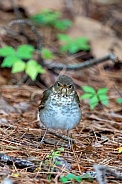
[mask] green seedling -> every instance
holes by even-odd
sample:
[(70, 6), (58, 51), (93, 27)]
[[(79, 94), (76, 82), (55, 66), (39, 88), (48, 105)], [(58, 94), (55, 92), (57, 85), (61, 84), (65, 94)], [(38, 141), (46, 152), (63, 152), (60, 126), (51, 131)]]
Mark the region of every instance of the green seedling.
[(61, 13), (57, 11), (47, 10), (43, 10), (41, 13), (34, 15), (31, 17), (31, 20), (37, 24), (38, 25), (45, 26), (49, 26), (57, 29), (63, 31), (69, 28), (72, 24), (72, 23), (70, 20), (66, 19), (62, 19), (61, 17)]
[(60, 46), (60, 50), (63, 54), (65, 52), (69, 52), (70, 54), (74, 54), (81, 50), (88, 51), (90, 50), (90, 46), (88, 42), (88, 39), (85, 37), (79, 37), (74, 39), (69, 36), (70, 35), (64, 34), (58, 34), (58, 38), (62, 43), (61, 48)]
[(86, 173), (87, 174), (77, 176), (77, 175), (70, 173), (65, 176), (61, 176), (60, 178), (60, 180), (63, 184), (64, 183), (74, 182), (72, 183), (76, 182), (80, 183), (84, 180), (93, 181), (93, 178), (90, 174)]
[(84, 92), (85, 92), (80, 98), (81, 100), (86, 99), (90, 100), (89, 101), (90, 109), (94, 109), (99, 103), (101, 103), (106, 106), (108, 106), (109, 101), (108, 98), (108, 94), (107, 96), (108, 89), (106, 88), (100, 88), (96, 91), (93, 87), (87, 86), (83, 86), (81, 87)]
[(41, 51), (42, 58), (45, 59), (53, 59), (54, 57), (54, 53), (53, 55), (52, 51), (48, 50), (50, 49), (43, 48)]
[(122, 98), (119, 98), (115, 101), (119, 104), (122, 104)]
[(44, 70), (41, 65), (38, 64), (36, 60), (33, 60), (33, 55), (35, 50), (33, 46), (31, 45), (29, 45), (25, 44), (27, 45), (22, 45), (17, 48), (16, 50), (12, 47), (10, 46), (6, 46), (2, 48), (0, 48), (0, 56), (4, 58), (2, 63), (1, 66), (2, 67), (12, 68), (12, 73), (16, 73), (24, 71), (33, 81), (36, 80), (37, 75), (40, 73), (44, 73)]
[(60, 149), (59, 147), (57, 151), (51, 150), (51, 153), (50, 154), (45, 157), (48, 158), (48, 159), (51, 158), (58, 156), (60, 156), (61, 152), (64, 151), (64, 148), (61, 147)]
[[(48, 168), (51, 162), (51, 169), (50, 167), (51, 171), (52, 172), (53, 172), (55, 168), (56, 165), (61, 163), (59, 162), (54, 162), (53, 158), (54, 160), (54, 157), (60, 157), (61, 152), (65, 150), (64, 149), (62, 146), (60, 149), (59, 147), (57, 151), (51, 150), (51, 153), (46, 156), (45, 164), (48, 165)], [(52, 174), (48, 174), (48, 179), (50, 182)]]

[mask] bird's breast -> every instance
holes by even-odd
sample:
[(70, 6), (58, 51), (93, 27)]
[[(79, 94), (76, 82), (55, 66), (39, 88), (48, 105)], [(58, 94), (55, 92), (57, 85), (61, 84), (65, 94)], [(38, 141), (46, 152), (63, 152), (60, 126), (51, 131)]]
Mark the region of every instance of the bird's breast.
[(67, 113), (71, 110), (76, 108), (77, 110), (78, 106), (78, 105), (74, 97), (75, 96), (63, 96), (59, 95), (55, 94), (57, 95), (50, 96), (49, 102), (48, 103), (50, 104), (51, 108), (56, 110), (56, 111), (60, 110), (62, 114), (63, 113), (65, 112)]
[(81, 111), (77, 102), (74, 97), (75, 96), (70, 96), (64, 97), (60, 95), (53, 95), (49, 97), (45, 104), (45, 107), (42, 111), (40, 115), (40, 118), (44, 124), (48, 127), (56, 129), (64, 129), (68, 130), (73, 128), (74, 126), (80, 122), (81, 116)]

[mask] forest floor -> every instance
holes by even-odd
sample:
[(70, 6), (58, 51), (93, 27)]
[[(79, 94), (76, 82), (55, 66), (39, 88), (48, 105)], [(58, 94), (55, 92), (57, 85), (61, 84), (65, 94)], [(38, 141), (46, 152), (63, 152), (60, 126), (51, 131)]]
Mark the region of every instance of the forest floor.
[[(122, 96), (122, 67), (117, 67), (110, 61), (108, 61), (85, 69), (69, 71), (63, 70), (55, 72), (45, 67), (46, 73), (41, 75), (41, 80), (33, 82), (29, 79), (24, 83), (18, 84), (17, 82), (23, 80), (23, 73), (11, 74), (11, 70), (7, 68), (0, 68), (0, 179), (1, 183), (5, 178), (10, 178), (13, 183), (18, 184), (23, 184), (56, 183), (62, 183), (59, 178), (68, 174), (71, 173), (77, 176), (81, 176), (89, 171), (93, 174), (94, 172), (94, 165), (104, 165), (118, 173), (122, 171), (122, 104), (116, 103), (116, 100)], [(86, 85), (91, 86), (97, 89), (105, 87), (108, 88), (109, 104), (107, 107), (100, 104), (94, 110), (90, 110), (89, 105), (87, 100), (81, 101), (81, 107), (83, 115), (82, 120), (78, 126), (71, 131), (71, 137), (76, 140), (72, 145), (71, 149), (67, 149), (67, 141), (60, 137), (60, 134), (66, 135), (66, 132), (58, 132), (57, 134), (53, 131), (48, 132), (45, 139), (44, 144), (40, 145), (40, 141), (45, 129), (44, 128), (40, 128), (37, 116), (38, 107), (44, 90), (55, 82), (58, 74), (65, 74), (71, 76), (76, 85), (76, 89), (80, 97), (83, 93), (80, 87)], [(85, 54), (86, 60), (93, 57), (98, 58), (105, 55), (109, 50), (112, 43), (115, 46), (113, 42), (113, 36), (116, 42), (122, 39), (122, 34), (116, 37), (115, 34), (109, 25), (107, 25), (109, 30), (104, 30), (108, 35), (102, 39), (106, 40), (105, 48), (103, 42), (99, 40), (95, 41), (95, 34), (91, 41), (92, 48), (90, 52)], [(0, 27), (0, 45), (2, 46), (6, 45), (17, 46), (20, 44), (27, 43), (27, 40), (21, 35), (18, 39), (18, 36), (14, 37), (2, 32), (3, 28)], [(0, 9), (1, 25), (6, 26), (10, 21), (16, 18), (14, 10), (4, 7)], [(122, 183), (122, 176), (119, 180), (114, 176), (106, 176), (108, 179), (108, 183), (113, 184)], [(115, 53), (117, 57), (122, 58), (121, 51), (122, 45), (119, 45), (120, 47), (115, 48)], [(55, 42), (48, 37), (49, 31), (47, 31), (44, 36), (51, 47)], [(96, 178), (89, 182), (89, 177), (82, 181), (83, 184), (93, 183), (97, 184)], [(57, 155), (63, 164), (56, 164), (54, 161)], [(80, 183), (74, 177), (70, 183)], [(36, 43), (35, 38), (31, 34), (34, 45)], [(56, 56), (56, 59), (62, 62), (62, 58)], [(73, 35), (74, 31), (70, 29), (69, 34)], [(102, 8), (107, 11), (105, 4)], [(24, 11), (27, 12), (26, 7), (23, 7)], [(97, 30), (97, 24), (93, 22)], [(29, 28), (27, 28), (26, 32), (30, 32)], [(41, 32), (41, 28), (37, 29)], [(119, 6), (119, 3), (115, 6)], [(110, 36), (108, 33), (110, 30)], [(78, 63), (81, 61), (75, 61)]]

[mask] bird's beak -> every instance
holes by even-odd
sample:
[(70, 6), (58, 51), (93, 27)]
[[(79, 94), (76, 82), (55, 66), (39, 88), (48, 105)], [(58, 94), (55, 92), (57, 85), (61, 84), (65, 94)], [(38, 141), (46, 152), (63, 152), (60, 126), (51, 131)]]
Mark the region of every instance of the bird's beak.
[(62, 89), (62, 96), (67, 96), (67, 87), (64, 86)]

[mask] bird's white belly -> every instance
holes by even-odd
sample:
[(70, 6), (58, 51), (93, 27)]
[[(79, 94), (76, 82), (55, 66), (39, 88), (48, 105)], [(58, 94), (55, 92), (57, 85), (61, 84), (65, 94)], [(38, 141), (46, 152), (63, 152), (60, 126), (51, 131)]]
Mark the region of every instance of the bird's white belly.
[[(76, 99), (70, 98), (70, 99), (66, 97), (55, 97), (52, 101), (52, 98), (51, 100), (49, 99), (45, 105), (44, 109), (41, 110), (40, 117), (41, 122), (48, 128), (56, 129), (69, 130), (76, 126), (80, 121), (81, 117), (81, 111), (78, 104), (75, 100)], [(55, 98), (58, 98), (57, 101)]]

